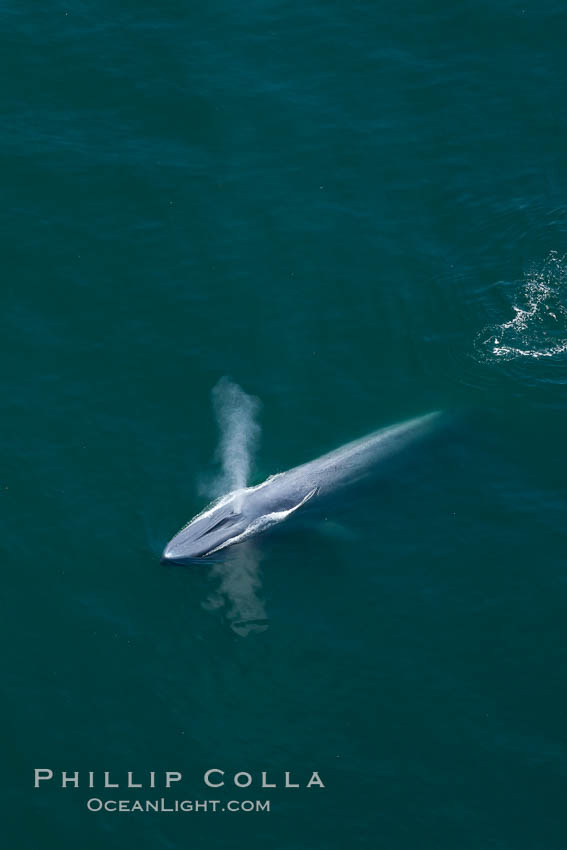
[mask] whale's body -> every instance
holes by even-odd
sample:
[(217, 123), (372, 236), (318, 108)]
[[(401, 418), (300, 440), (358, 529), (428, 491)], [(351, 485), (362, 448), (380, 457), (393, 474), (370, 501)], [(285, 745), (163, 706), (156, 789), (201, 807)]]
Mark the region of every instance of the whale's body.
[(164, 563), (190, 563), (207, 557), (258, 534), (279, 523), (297, 511), (303, 511), (333, 494), (359, 482), (371, 474), (379, 463), (402, 452), (409, 444), (429, 434), (442, 416), (441, 412), (435, 412), (380, 430), (364, 438), (350, 443), (317, 459), (272, 476), (259, 485), (230, 492), (209, 506), (186, 525), (167, 545), (161, 558)]

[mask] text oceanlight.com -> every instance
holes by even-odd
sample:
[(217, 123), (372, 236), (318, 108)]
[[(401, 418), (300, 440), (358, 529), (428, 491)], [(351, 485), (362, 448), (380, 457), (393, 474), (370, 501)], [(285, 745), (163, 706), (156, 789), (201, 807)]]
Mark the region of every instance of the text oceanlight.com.
[(212, 812), (270, 812), (270, 800), (231, 800), (227, 801), (213, 800), (166, 800), (162, 797), (158, 800), (103, 800), (99, 798), (92, 798), (87, 801), (87, 809), (92, 812), (144, 812), (167, 813), (181, 812), (185, 813)]

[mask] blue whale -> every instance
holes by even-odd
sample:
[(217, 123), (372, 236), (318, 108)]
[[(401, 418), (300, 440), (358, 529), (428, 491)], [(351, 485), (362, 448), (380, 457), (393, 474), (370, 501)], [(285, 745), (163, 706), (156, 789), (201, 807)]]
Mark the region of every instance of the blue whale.
[(375, 432), (366, 437), (347, 444), (317, 459), (272, 476), (259, 485), (230, 492), (208, 506), (179, 531), (168, 543), (162, 554), (162, 563), (196, 563), (251, 538), (282, 522), (297, 512), (302, 512), (330, 496), (360, 482), (371, 474), (378, 464), (400, 453), (410, 444), (430, 434), (443, 414), (437, 411)]

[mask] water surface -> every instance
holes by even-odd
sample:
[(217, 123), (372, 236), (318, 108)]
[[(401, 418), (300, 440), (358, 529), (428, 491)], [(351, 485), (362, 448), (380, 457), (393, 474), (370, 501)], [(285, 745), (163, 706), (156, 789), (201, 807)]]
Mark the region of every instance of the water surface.
[[(566, 531), (566, 190), (563, 4), (409, 2), (403, 6), (371, 3), (215, 3), (202, 9), (179, 3), (86, 3), (5, 5), (3, 181), (3, 454), (1, 479), (5, 596), (4, 724), (7, 846), (38, 849), (238, 847), (307, 850), (350, 847), (545, 850), (564, 848)], [(198, 570), (161, 568), (158, 554), (176, 530), (202, 508), (219, 436), (209, 393), (224, 374), (262, 402), (261, 441), (250, 476), (252, 483), (395, 421), (436, 409), (473, 411), (439, 445), (416, 451), (354, 511), (346, 503), (323, 527), (265, 538), (231, 564)], [(188, 798), (205, 798), (200, 776), (206, 768), (322, 774), (325, 790), (273, 791), (270, 815), (92, 815), (85, 810), (86, 790), (32, 790), (33, 767), (67, 770), (183, 770)]]

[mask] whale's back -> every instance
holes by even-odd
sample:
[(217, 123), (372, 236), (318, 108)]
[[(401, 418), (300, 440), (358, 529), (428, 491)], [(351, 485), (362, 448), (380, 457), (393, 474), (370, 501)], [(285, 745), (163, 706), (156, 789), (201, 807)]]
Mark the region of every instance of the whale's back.
[(372, 474), (381, 463), (400, 454), (410, 445), (426, 438), (436, 430), (445, 414), (439, 410), (420, 417), (381, 429), (363, 438), (353, 441), (314, 460), (294, 468), (281, 477), (288, 477), (288, 486), (293, 487), (297, 492), (317, 488), (320, 496), (358, 481)]

